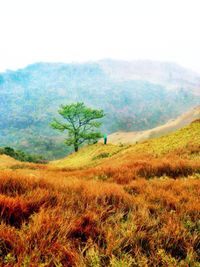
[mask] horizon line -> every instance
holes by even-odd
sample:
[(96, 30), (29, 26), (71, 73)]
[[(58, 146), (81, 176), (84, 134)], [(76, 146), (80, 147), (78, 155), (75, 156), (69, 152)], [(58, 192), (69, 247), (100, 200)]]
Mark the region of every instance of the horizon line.
[(176, 62), (176, 61), (151, 59), (146, 58), (124, 59), (118, 58), (106, 57), (104, 58), (88, 60), (80, 60), (71, 61), (73, 60), (65, 61), (36, 61), (32, 63), (25, 64), (24, 66), (15, 68), (7, 68), (3, 70), (0, 70), (0, 73), (13, 72), (18, 71), (24, 69), (28, 68), (27, 67), (39, 64), (58, 64), (63, 65), (70, 64), (79, 65), (92, 63), (96, 63), (105, 61), (122, 62), (132, 63), (133, 62), (148, 62), (166, 64), (171, 64), (176, 65), (180, 67), (191, 71), (196, 73), (200, 75), (200, 71), (197, 71), (197, 70), (190, 67), (188, 67)]

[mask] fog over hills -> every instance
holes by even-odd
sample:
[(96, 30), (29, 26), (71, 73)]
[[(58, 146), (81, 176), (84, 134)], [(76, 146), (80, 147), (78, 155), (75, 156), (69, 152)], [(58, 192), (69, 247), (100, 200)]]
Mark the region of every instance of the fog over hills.
[(175, 118), (200, 103), (200, 75), (196, 73), (181, 67), (173, 63), (146, 61), (132, 61), (132, 62), (109, 60), (103, 60), (99, 61), (83, 63), (79, 64), (75, 63), (68, 64), (60, 63), (37, 63), (16, 71), (7, 71), (0, 74), (0, 146), (11, 146), (15, 148), (19, 148), (32, 153), (44, 154), (51, 158), (61, 157), (67, 153), (69, 149), (63, 145), (64, 135), (60, 134), (48, 126), (53, 118), (57, 116), (57, 111), (60, 104), (65, 104), (78, 101), (83, 101), (87, 105), (97, 108), (103, 108), (107, 116), (103, 122), (102, 132), (110, 133), (118, 131), (131, 131), (146, 130), (165, 123), (169, 120)]
[(182, 67), (177, 64), (170, 62), (163, 62), (147, 60), (126, 61), (104, 60), (100, 61), (101, 66), (106, 73), (114, 79), (118, 81), (131, 80), (145, 80), (153, 83), (160, 84), (164, 86), (168, 89), (180, 89), (180, 85), (181, 87), (189, 89), (193, 92), (199, 95), (200, 93), (200, 74), (199, 74), (188, 69)]

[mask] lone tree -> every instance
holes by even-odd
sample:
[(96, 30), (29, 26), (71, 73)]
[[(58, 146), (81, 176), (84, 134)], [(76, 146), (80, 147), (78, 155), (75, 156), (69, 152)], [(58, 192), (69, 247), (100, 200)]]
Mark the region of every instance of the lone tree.
[(76, 153), (78, 150), (80, 145), (87, 141), (88, 143), (97, 142), (98, 139), (102, 137), (102, 134), (97, 130), (101, 125), (101, 123), (95, 120), (100, 119), (105, 116), (103, 110), (92, 109), (86, 106), (82, 103), (78, 102), (79, 103), (75, 103), (67, 105), (61, 105), (58, 112), (67, 122), (61, 122), (56, 119), (54, 119), (51, 125), (54, 129), (57, 129), (63, 132), (66, 130), (68, 131), (68, 135), (66, 139), (65, 138), (65, 143), (70, 146), (73, 145)]

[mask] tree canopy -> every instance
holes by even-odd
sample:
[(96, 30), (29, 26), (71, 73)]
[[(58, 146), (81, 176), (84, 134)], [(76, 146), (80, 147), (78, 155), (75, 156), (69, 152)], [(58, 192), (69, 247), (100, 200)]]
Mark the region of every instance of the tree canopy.
[(65, 119), (65, 123), (56, 119), (54, 119), (51, 125), (54, 129), (57, 129), (63, 132), (66, 131), (68, 132), (67, 138), (65, 139), (65, 143), (69, 146), (74, 146), (74, 149), (77, 153), (79, 146), (85, 142), (91, 143), (95, 143), (98, 139), (102, 137), (101, 131), (96, 130), (101, 126), (101, 122), (95, 120), (100, 119), (105, 116), (103, 110), (92, 109), (92, 108), (85, 106), (85, 104), (81, 102), (76, 102), (78, 103), (74, 103), (67, 105), (61, 105), (58, 113)]

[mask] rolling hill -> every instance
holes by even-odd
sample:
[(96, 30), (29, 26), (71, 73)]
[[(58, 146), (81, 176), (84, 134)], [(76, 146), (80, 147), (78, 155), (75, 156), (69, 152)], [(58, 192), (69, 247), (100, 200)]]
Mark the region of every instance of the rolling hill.
[(0, 155), (0, 169), (2, 169), (9, 168), (18, 164), (20, 164), (22, 163), (9, 156), (5, 155)]
[(200, 191), (200, 121), (196, 120), (183, 128), (172, 133), (140, 143), (133, 145), (104, 145), (100, 143), (84, 147), (78, 152), (58, 161), (54, 161), (47, 165), (39, 164), (23, 163), (7, 166), (8, 158), (5, 159), (5, 169), (1, 166), (0, 173), (0, 266), (13, 267), (23, 266), (96, 267), (169, 266), (178, 267), (191, 266), (198, 267), (200, 259), (200, 227), (200, 205), (199, 201)]
[(65, 104), (73, 102), (82, 101), (87, 105), (97, 108), (103, 108), (107, 116), (103, 121), (102, 131), (108, 133), (119, 131), (141, 131), (149, 129), (165, 123), (169, 120), (175, 118), (185, 112), (189, 109), (199, 104), (200, 98), (199, 91), (200, 79), (200, 75), (177, 65), (172, 63), (143, 61), (124, 62), (124, 61), (103, 60), (95, 62), (63, 64), (61, 63), (37, 63), (16, 71), (7, 71), (0, 74), (0, 146), (10, 146), (22, 150), (31, 154), (42, 154), (49, 159), (53, 159), (62, 157), (71, 151), (68, 147), (63, 146), (64, 135), (58, 133), (49, 127), (49, 124), (53, 118), (57, 116), (57, 111), (60, 104)]
[[(50, 162), (50, 166), (70, 168), (74, 169), (84, 167), (91, 167), (106, 164), (110, 164), (115, 166), (119, 166), (119, 162), (123, 164), (128, 161), (131, 162), (134, 158), (138, 159), (141, 154), (149, 154), (155, 156), (164, 156), (169, 154), (174, 153), (181, 157), (186, 155), (189, 157), (194, 157), (196, 154), (196, 159), (199, 159), (200, 155), (199, 153), (200, 149), (200, 124), (199, 120), (195, 120), (195, 121), (176, 131), (164, 135), (163, 136), (147, 140), (140, 143), (134, 144), (124, 145), (120, 144), (110, 144), (104, 145), (100, 143), (93, 145), (86, 146), (77, 153), (73, 153), (70, 155), (62, 159)], [(194, 114), (192, 111), (177, 119), (178, 122), (181, 119), (191, 117), (187, 115)], [(199, 111), (199, 109), (194, 109), (194, 111)], [(183, 120), (185, 124), (185, 120)]]
[[(181, 128), (186, 125), (197, 119), (200, 119), (200, 106), (194, 108), (175, 119), (170, 121), (165, 124), (146, 131), (130, 132), (117, 132), (110, 135), (108, 137), (109, 142), (113, 144), (130, 144), (143, 141), (152, 138), (158, 137), (174, 131)], [(99, 142), (103, 142), (102, 140)]]

